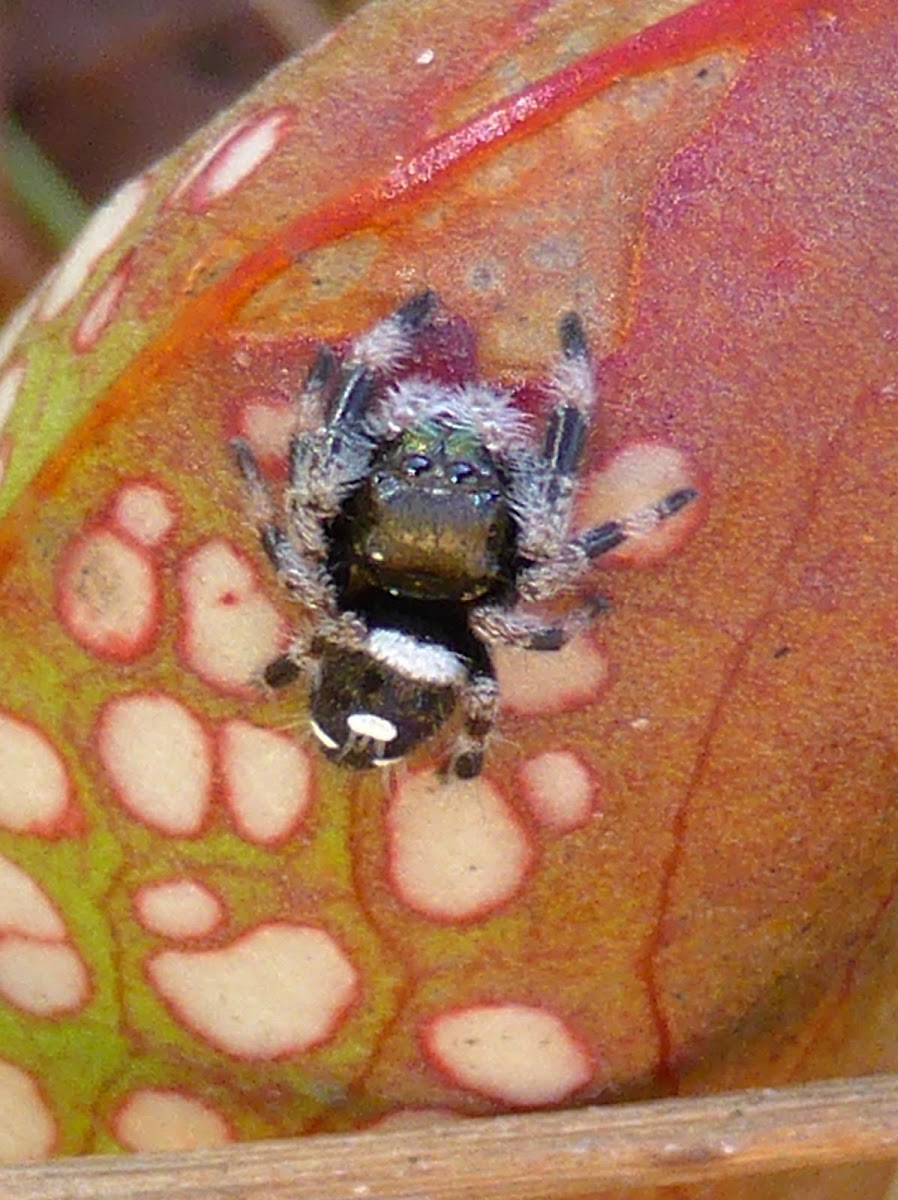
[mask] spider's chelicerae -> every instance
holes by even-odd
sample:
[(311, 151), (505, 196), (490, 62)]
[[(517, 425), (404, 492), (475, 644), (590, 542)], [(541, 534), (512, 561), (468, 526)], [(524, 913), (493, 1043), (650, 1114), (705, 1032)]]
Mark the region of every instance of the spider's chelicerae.
[(248, 488), (253, 519), (280, 583), (309, 614), (286, 652), (267, 667), (264, 679), (275, 688), (304, 676), (310, 691), (310, 728), (327, 757), (355, 769), (393, 764), (436, 733), (458, 706), (461, 721), (446, 769), (458, 778), (478, 775), (500, 700), (489, 648), (503, 644), (538, 651), (556, 651), (606, 606), (599, 596), (548, 622), (525, 608), (550, 599), (580, 581), (595, 559), (684, 508), (698, 493), (685, 487), (660, 497), (652, 506), (572, 535), (569, 527), (578, 469), (596, 398), (595, 378), (581, 320), (570, 312), (559, 323), (560, 352), (551, 383), (553, 406), (539, 438), (505, 392), (478, 381), (453, 386), (419, 374), (393, 378), (436, 313), (437, 299), (430, 290), (415, 296), (352, 343), (342, 362), (328, 346), (321, 348), (298, 400), (298, 421), (315, 413), (314, 428), (298, 430), (291, 439), (282, 519), (248, 443), (236, 438), (231, 445)]

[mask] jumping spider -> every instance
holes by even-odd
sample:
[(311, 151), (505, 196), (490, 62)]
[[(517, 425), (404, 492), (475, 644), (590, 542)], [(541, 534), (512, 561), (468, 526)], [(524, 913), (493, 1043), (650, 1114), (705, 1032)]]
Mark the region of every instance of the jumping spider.
[(595, 559), (684, 508), (698, 495), (692, 487), (671, 491), (648, 508), (573, 535), (569, 530), (577, 473), (597, 393), (581, 319), (570, 312), (559, 323), (560, 353), (552, 381), (553, 406), (540, 441), (506, 393), (479, 381), (452, 386), (418, 374), (390, 381), (435, 313), (436, 295), (425, 290), (353, 341), (341, 363), (329, 346), (321, 347), (297, 403), (298, 419), (313, 411), (317, 424), (292, 436), (283, 517), (279, 517), (249, 444), (239, 438), (230, 443), (248, 490), (252, 516), (280, 584), (310, 613), (286, 652), (265, 668), (267, 684), (278, 688), (304, 675), (310, 690), (310, 726), (326, 757), (356, 769), (394, 764), (439, 730), (458, 704), (462, 720), (446, 770), (462, 780), (478, 775), (500, 700), (489, 647), (507, 645), (539, 651), (556, 651), (606, 606), (598, 596), (549, 623), (520, 606), (548, 600), (580, 581)]

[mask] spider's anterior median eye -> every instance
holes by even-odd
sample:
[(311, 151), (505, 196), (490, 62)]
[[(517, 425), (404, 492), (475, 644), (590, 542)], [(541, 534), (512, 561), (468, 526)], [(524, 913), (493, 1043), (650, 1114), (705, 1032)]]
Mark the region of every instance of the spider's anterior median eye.
[(432, 465), (431, 459), (426, 455), (419, 453), (414, 453), (407, 455), (403, 462), (403, 467), (407, 474), (413, 477), (417, 476), (429, 470)]
[(469, 479), (477, 473), (475, 467), (469, 463), (464, 461), (458, 461), (451, 464), (449, 468), (449, 477), (452, 483), (459, 483)]

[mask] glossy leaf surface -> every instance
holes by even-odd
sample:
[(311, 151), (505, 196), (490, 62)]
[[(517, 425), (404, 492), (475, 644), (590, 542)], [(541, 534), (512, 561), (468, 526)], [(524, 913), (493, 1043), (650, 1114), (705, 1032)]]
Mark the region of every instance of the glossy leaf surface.
[[(461, 1113), (777, 1081), (893, 1067), (894, 889), (898, 858), (894, 583), (898, 575), (895, 410), (895, 39), (886, 2), (706, 2), (693, 5), (483, 4), (463, 16), (440, 4), (374, 4), (304, 60), (283, 69), (180, 153), (128, 187), (101, 213), (4, 342), (0, 642), (8, 669), (0, 720), (0, 1042), (9, 1095), (21, 1097), (10, 1156), (343, 1128), (411, 1107)], [(436, 785), (434, 746), (395, 778), (350, 775), (321, 760), (305, 737), (301, 691), (264, 695), (251, 683), (296, 622), (256, 545), (226, 441), (237, 432), (251, 441), (273, 479), (282, 479), (292, 399), (320, 340), (344, 344), (423, 285), (439, 290), (441, 337), (421, 357), (515, 387), (526, 410), (544, 412), (560, 313), (581, 311), (599, 368), (603, 410), (591, 437), (579, 524), (639, 510), (673, 487), (697, 486), (702, 498), (681, 516), (608, 556), (595, 579), (613, 606), (590, 633), (558, 655), (500, 654), (503, 718), (479, 782)]]

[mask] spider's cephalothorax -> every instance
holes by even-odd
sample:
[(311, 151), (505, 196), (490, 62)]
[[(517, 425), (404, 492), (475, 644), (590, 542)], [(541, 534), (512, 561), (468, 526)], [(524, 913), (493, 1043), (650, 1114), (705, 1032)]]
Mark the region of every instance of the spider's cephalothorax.
[(411, 354), (416, 338), (433, 320), (437, 298), (424, 291), (354, 341), (341, 364), (329, 348), (321, 349), (298, 401), (298, 416), (316, 420), (291, 438), (283, 522), (277, 520), (270, 493), (248, 444), (238, 438), (231, 444), (248, 488), (260, 538), (282, 584), (307, 611), (307, 619), (285, 654), (268, 666), (264, 678), (275, 687), (305, 675), (310, 691), (310, 726), (325, 755), (349, 767), (364, 768), (395, 762), (436, 733), (458, 706), (462, 719), (447, 769), (462, 779), (478, 774), (499, 703), (489, 648), (497, 643), (544, 651), (557, 650), (605, 606), (598, 596), (549, 624), (523, 608), (528, 603), (549, 600), (580, 580), (594, 559), (683, 509), (698, 493), (686, 487), (662, 496), (650, 507), (577, 534), (569, 530), (577, 473), (595, 401), (594, 374), (580, 318), (571, 312), (559, 323), (560, 353), (552, 382), (553, 409), (539, 438), (505, 392), (477, 381), (453, 386), (421, 375), (395, 375)]

